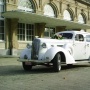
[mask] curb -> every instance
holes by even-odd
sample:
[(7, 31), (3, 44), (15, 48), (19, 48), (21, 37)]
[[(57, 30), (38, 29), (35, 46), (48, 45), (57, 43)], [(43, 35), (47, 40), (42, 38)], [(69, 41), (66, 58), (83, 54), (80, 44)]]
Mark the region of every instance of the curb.
[(0, 55), (0, 58), (19, 58), (19, 56), (7, 55)]

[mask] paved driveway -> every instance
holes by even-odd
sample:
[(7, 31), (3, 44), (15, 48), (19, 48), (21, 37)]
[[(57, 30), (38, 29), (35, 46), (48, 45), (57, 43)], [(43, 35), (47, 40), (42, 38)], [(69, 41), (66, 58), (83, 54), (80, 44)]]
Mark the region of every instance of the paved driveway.
[(0, 58), (0, 90), (90, 90), (90, 64), (81, 64), (75, 65), (71, 68), (67, 67), (68, 66), (63, 66), (61, 71), (58, 73), (52, 72), (54, 71), (50, 68), (45, 67), (43, 66), (44, 67), (41, 66), (33, 67), (32, 71), (28, 72), (25, 72), (22, 67), (21, 63), (17, 61), (17, 58)]

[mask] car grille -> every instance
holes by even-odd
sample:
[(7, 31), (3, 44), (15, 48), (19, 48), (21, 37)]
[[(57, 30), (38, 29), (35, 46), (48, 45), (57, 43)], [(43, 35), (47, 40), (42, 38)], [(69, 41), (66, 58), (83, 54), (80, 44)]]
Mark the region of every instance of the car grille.
[(31, 55), (31, 59), (38, 60), (39, 49), (40, 45), (40, 40), (38, 39), (34, 39), (32, 43), (32, 50)]

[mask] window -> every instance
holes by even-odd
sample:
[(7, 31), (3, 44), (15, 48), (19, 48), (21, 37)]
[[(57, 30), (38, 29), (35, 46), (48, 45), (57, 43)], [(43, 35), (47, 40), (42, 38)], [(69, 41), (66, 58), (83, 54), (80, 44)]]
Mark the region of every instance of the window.
[(69, 11), (67, 10), (65, 10), (63, 14), (64, 18), (63, 16), (63, 19), (71, 21), (72, 19), (72, 18)]
[(53, 8), (52, 9), (51, 5), (47, 4), (46, 6), (45, 4), (44, 11), (44, 15), (48, 16), (55, 17), (55, 14)]
[(87, 35), (86, 38), (86, 42), (90, 42), (90, 35)]
[(44, 35), (44, 37), (52, 37), (55, 33), (55, 29), (53, 28), (45, 28)]
[(20, 10), (33, 12), (36, 10), (34, 10), (35, 8), (34, 4), (32, 0), (18, 0), (18, 9)]
[(5, 11), (5, 0), (0, 0), (0, 18), (4, 18), (1, 16), (1, 13)]
[(4, 4), (5, 0), (0, 0), (0, 41), (4, 40), (4, 19), (1, 15), (1, 13), (5, 11), (5, 2)]
[(4, 5), (2, 4), (0, 4), (0, 13), (4, 11)]
[(4, 40), (4, 20), (0, 20), (0, 41), (3, 40)]
[(84, 39), (83, 35), (79, 34), (78, 33), (75, 37), (75, 40), (78, 41), (84, 41)]
[(27, 41), (30, 41), (34, 39), (34, 26), (30, 24), (27, 24), (26, 27), (26, 35)]
[(58, 34), (64, 38), (62, 39), (72, 39), (73, 35), (72, 33), (60, 33)]
[(32, 41), (34, 38), (34, 25), (30, 24), (20, 23), (18, 23), (18, 40), (21, 41)]
[(78, 22), (84, 24), (85, 23), (84, 18), (80, 13), (78, 17)]

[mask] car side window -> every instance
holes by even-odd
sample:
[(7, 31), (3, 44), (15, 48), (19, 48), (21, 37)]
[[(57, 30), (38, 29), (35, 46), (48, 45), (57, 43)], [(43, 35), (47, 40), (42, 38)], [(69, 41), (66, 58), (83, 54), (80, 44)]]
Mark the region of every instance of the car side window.
[(75, 37), (75, 41), (84, 41), (84, 38), (82, 34), (77, 34)]
[(86, 35), (86, 42), (90, 42), (90, 35)]

